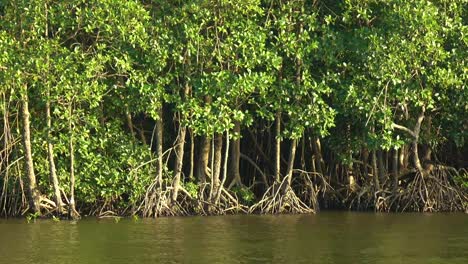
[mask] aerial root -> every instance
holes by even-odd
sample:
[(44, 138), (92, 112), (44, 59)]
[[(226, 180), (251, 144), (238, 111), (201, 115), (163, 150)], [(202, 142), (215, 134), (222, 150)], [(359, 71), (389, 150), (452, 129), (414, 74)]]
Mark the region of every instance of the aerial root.
[(374, 186), (368, 185), (365, 186), (359, 186), (354, 190), (347, 193), (346, 198), (344, 202), (350, 201), (349, 204), (349, 209), (364, 210), (370, 208), (375, 205), (376, 198), (379, 192), (375, 193)]
[(190, 204), (191, 198), (185, 190), (178, 193), (180, 198), (176, 201), (172, 201), (171, 197), (172, 197), (173, 188), (165, 186), (159, 186), (159, 183), (155, 180), (148, 188), (142, 203), (135, 211), (137, 212), (141, 210), (143, 217), (149, 217), (172, 216), (181, 216), (190, 214), (188, 210)]
[(325, 177), (321, 173), (313, 172), (308, 172), (298, 169), (293, 170), (300, 173), (300, 177), (295, 178), (298, 182), (294, 184), (295, 188), (298, 192), (300, 199), (306, 203), (314, 212), (318, 212), (320, 209), (319, 202), (319, 198), (331, 197), (336, 196), (336, 192)]
[(291, 186), (285, 182), (286, 178), (280, 183), (276, 183), (269, 187), (265, 193), (260, 201), (255, 204), (249, 209), (249, 213), (253, 213), (258, 212), (264, 214), (293, 213), (297, 214), (306, 213), (314, 213), (314, 210), (302, 201), (295, 193)]
[(220, 197), (219, 195), (219, 200), (216, 200), (215, 197), (209, 197), (209, 191), (211, 186), (210, 183), (204, 183), (200, 188), (198, 196), (198, 200), (197, 213), (204, 215), (222, 215), (238, 213), (248, 213), (248, 207), (240, 203), (238, 197), (234, 194), (222, 187)]
[(460, 173), (454, 169), (444, 167), (434, 169), (430, 174), (424, 176), (419, 173), (417, 173), (414, 179), (406, 188), (400, 189), (398, 193), (393, 198), (390, 204), (390, 206), (396, 207), (395, 211), (418, 211), (427, 212), (450, 211), (467, 211), (468, 197), (456, 184), (454, 184), (452, 179)]

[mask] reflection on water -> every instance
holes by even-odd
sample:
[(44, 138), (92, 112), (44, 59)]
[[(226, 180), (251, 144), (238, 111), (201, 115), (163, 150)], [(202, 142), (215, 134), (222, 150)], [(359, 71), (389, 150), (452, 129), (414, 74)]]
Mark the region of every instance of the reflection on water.
[(464, 263), (468, 263), (468, 216), (463, 214), (379, 214), (367, 213), (326, 212), (315, 215), (250, 216), (198, 217), (147, 219), (136, 222), (129, 220), (123, 220), (117, 223), (112, 220), (85, 219), (77, 222), (41, 220), (27, 225), (26, 220), (0, 220), (0, 263), (16, 263), (20, 264), (33, 263), (61, 264), (102, 263), (124, 264), (131, 263)]

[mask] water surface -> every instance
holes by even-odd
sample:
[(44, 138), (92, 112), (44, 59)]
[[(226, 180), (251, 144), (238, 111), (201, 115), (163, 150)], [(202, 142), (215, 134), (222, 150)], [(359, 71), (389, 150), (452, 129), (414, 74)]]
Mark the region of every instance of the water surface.
[(468, 263), (468, 215), (460, 214), (388, 214), (333, 212), (323, 212), (316, 215), (248, 216), (197, 217), (144, 219), (136, 222), (128, 219), (119, 221), (89, 218), (77, 222), (42, 220), (27, 224), (25, 219), (0, 220), (0, 263), (13, 264), (39, 263), (50, 264), (74, 264), (107, 263), (119, 264), (136, 263), (406, 263)]

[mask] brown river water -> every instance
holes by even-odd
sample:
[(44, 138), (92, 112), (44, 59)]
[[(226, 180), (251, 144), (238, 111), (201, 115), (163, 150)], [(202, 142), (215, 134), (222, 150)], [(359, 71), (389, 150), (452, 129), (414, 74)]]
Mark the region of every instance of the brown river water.
[(203, 217), (180, 217), (138, 220), (124, 219), (120, 220), (87, 218), (76, 222), (65, 221), (39, 220), (29, 224), (25, 219), (16, 219), (0, 220), (0, 263), (11, 264), (41, 263), (48, 264), (80, 264), (103, 263), (121, 264), (136, 263), (406, 263), (412, 264), (425, 263), (468, 263), (468, 214), (387, 214), (340, 212), (322, 212), (315, 215), (291, 215), (269, 216), (248, 215)]

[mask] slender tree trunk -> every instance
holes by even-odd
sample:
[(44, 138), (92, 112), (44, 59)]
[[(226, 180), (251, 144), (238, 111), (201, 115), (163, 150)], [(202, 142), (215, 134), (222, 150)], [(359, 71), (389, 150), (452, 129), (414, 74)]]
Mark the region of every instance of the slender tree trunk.
[(201, 138), (201, 142), (200, 151), (198, 155), (197, 177), (200, 183), (205, 183), (207, 177), (211, 177), (211, 173), (209, 167), (210, 148), (211, 144), (211, 140), (208, 136), (204, 136)]
[(76, 210), (74, 193), (75, 185), (74, 163), (75, 162), (74, 151), (74, 146), (73, 142), (74, 136), (72, 120), (72, 113), (73, 105), (71, 102), (70, 106), (69, 115), (69, 129), (70, 137), (69, 141), (70, 163), (70, 190), (69, 211), (69, 216), (71, 219), (75, 219), (79, 217), (79, 215), (77, 211)]
[[(58, 178), (56, 172), (56, 168), (54, 158), (54, 151), (51, 137), (52, 123), (51, 113), (50, 98), (50, 88), (48, 84), (47, 88), (46, 103), (46, 112), (47, 134), (47, 149), (48, 153), (49, 173), (50, 182), (52, 183), (54, 191), (54, 199), (56, 204), (57, 214), (60, 215), (62, 214), (62, 202)], [(46, 17), (45, 30), (45, 37), (47, 38), (49, 33), (48, 32), (48, 6), (45, 2)], [(47, 69), (49, 66), (49, 56), (47, 56)]]
[(313, 141), (314, 155), (316, 158), (316, 164), (318, 172), (322, 174), (324, 173), (324, 168), (323, 170), (324, 165), (324, 161), (322, 156), (320, 139), (316, 137), (315, 137)]
[(58, 178), (56, 172), (56, 168), (54, 158), (53, 143), (52, 145), (51, 132), (52, 127), (51, 120), (51, 113), (50, 102), (47, 98), (46, 104), (46, 108), (47, 130), (47, 142), (48, 156), (49, 170), (49, 174), (50, 180), (53, 186), (54, 192), (54, 197), (57, 208), (57, 212), (59, 215), (62, 214), (62, 202)]
[(305, 146), (306, 138), (304, 134), (301, 140), (301, 166), (302, 170), (307, 171), (305, 157)]
[(418, 142), (418, 138), (415, 138), (412, 144), (413, 146), (413, 161), (417, 170), (421, 173), (422, 177), (423, 176), (425, 175), (424, 170), (424, 169), (421, 162), (419, 157)]
[(396, 194), (398, 187), (399, 167), (398, 169), (399, 157), (399, 152), (397, 148), (394, 148), (393, 153), (392, 167), (393, 171), (393, 193)]
[(376, 190), (380, 190), (379, 172), (379, 170), (377, 160), (377, 155), (376, 150), (373, 150), (372, 152), (372, 156), (373, 174), (373, 178), (376, 189)]
[(426, 171), (426, 174), (430, 173), (433, 169), (434, 166), (433, 165), (431, 162), (432, 151), (430, 147), (428, 146), (427, 145), (424, 151), (423, 159), (423, 165), (422, 163), (425, 173)]
[(227, 178), (228, 164), (229, 151), (230, 143), (229, 132), (226, 132), (226, 141), (225, 154), (223, 168), (223, 173), (221, 181), (221, 183), (217, 192), (216, 203), (218, 205), (221, 195), (223, 189)]
[(136, 135), (133, 123), (132, 117), (129, 110), (129, 108), (126, 104), (125, 109), (125, 114), (127, 122), (127, 125), (132, 136), (133, 140), (137, 139), (136, 138)]
[(180, 129), (179, 127), (179, 132), (176, 149), (175, 154), (176, 152), (176, 160), (174, 172), (173, 189), (174, 189), (172, 195), (172, 202), (175, 202), (177, 199), (178, 193), (180, 186), (180, 182), (182, 170), (184, 151), (185, 140), (186, 134), (186, 126), (181, 125), (180, 121), (179, 120)]
[(190, 162), (189, 174), (189, 178), (192, 182), (194, 179), (194, 168), (195, 164), (194, 163), (194, 159), (195, 145), (193, 132), (190, 128), (189, 130), (190, 140), (190, 154), (189, 158), (190, 158), (189, 162)]
[(408, 147), (407, 145), (403, 145), (400, 151), (399, 160), (399, 171), (406, 171), (407, 169), (409, 157), (408, 156)]
[(413, 150), (415, 167), (417, 168), (423, 177), (426, 175), (425, 171), (421, 163), (419, 156), (418, 145), (421, 128), (422, 123), (425, 117), (425, 108), (423, 108), (423, 109), (417, 120), (414, 130)]
[(378, 150), (377, 153), (378, 166), (378, 170), (379, 182), (382, 184), (384, 184), (386, 179), (386, 171), (385, 164), (383, 158), (383, 154), (382, 150)]
[(212, 177), (213, 179), (213, 193), (211, 197), (212, 197), (213, 200), (216, 196), (221, 187), (220, 184), (221, 161), (222, 159), (222, 150), (223, 140), (222, 134), (215, 134), (214, 138), (215, 140), (214, 144), (213, 171)]
[[(36, 178), (34, 170), (34, 166), (32, 154), (31, 140), (30, 131), (30, 118), (29, 109), (28, 98), (27, 94), (23, 95), (22, 106), (23, 132), (23, 141), (25, 156), (25, 170), (28, 181), (28, 195), (30, 210), (36, 214), (40, 214), (40, 199), (41, 195), (37, 187), (36, 182)], [(25, 90), (24, 93), (28, 93)]]
[(160, 189), (162, 188), (163, 170), (163, 139), (163, 114), (162, 105), (158, 110), (158, 118), (156, 121), (156, 141), (157, 163), (157, 182)]
[(276, 114), (275, 121), (275, 135), (276, 133), (275, 142), (275, 165), (274, 169), (275, 181), (279, 183), (281, 181), (280, 177), (281, 159), (281, 113), (279, 110)]
[(368, 164), (369, 166), (369, 153), (367, 149), (368, 148), (364, 148), (362, 151), (363, 166), (364, 172), (365, 177), (369, 177)]
[[(200, 151), (198, 155), (197, 177), (200, 183), (205, 183), (207, 177), (211, 177), (211, 172), (209, 168), (210, 147), (211, 139), (209, 136), (204, 135), (201, 140), (201, 144)], [(211, 104), (212, 100), (211, 96), (205, 96), (204, 101), (205, 105), (207, 105)]]
[(145, 137), (144, 129), (142, 124), (140, 124), (140, 126), (138, 130), (139, 135), (144, 146), (148, 145), (147, 144), (146, 135)]
[(229, 172), (231, 184), (230, 182), (229, 187), (230, 188), (235, 185), (240, 186), (242, 185), (240, 174), (240, 137), (239, 139), (240, 133), (240, 123), (236, 120), (233, 132), (236, 137), (238, 138), (232, 139), (231, 157), (230, 162), (230, 172)]
[(349, 164), (347, 170), (346, 170), (348, 177), (348, 181), (350, 190), (355, 191), (356, 189), (356, 185), (355, 174), (354, 170), (353, 165)]
[(421, 128), (422, 123), (425, 117), (425, 107), (423, 107), (421, 112), (418, 117), (415, 125), (413, 131), (408, 128), (394, 123), (392, 126), (393, 128), (398, 129), (407, 133), (412, 136), (413, 140), (412, 142), (413, 154), (413, 160), (415, 168), (418, 170), (423, 177), (425, 176), (426, 172), (423, 167), (420, 160), (418, 146)]
[[(182, 171), (184, 152), (186, 133), (186, 129), (187, 129), (185, 125), (182, 125), (182, 118), (179, 114), (179, 132), (176, 150), (176, 161), (174, 173), (173, 188), (172, 198), (172, 202), (175, 202), (177, 200), (179, 188), (180, 188), (180, 182)], [(191, 89), (190, 85), (186, 84), (184, 90), (184, 98), (187, 98), (189, 94)]]
[(286, 175), (287, 179), (287, 187), (291, 186), (292, 180), (292, 176), (294, 167), (295, 155), (296, 155), (297, 141), (298, 140), (294, 139), (292, 140), (291, 141), (290, 150), (288, 164)]

